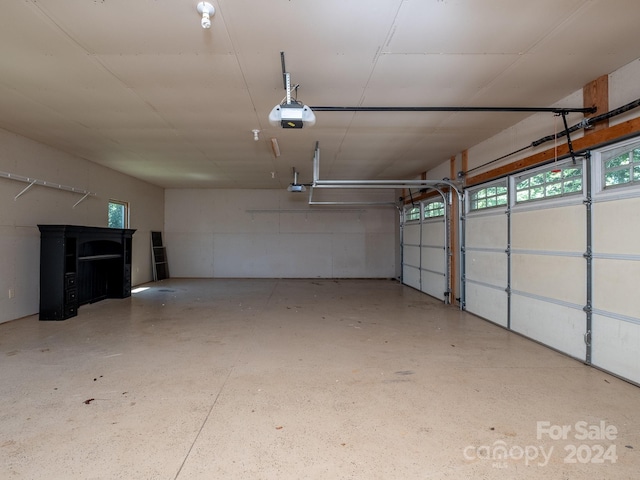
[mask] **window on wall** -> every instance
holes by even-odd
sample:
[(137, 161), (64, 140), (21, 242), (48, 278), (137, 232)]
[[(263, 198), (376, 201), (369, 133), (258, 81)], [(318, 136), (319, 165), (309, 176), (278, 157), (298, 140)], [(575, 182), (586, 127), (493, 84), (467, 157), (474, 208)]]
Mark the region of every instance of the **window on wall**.
[(469, 209), (472, 211), (507, 205), (508, 201), (508, 192), (506, 180), (503, 182), (471, 191), (469, 203)]
[(110, 200), (108, 206), (108, 227), (113, 228), (128, 228), (129, 224), (129, 207), (127, 202), (118, 201), (114, 200)]
[(556, 165), (531, 173), (520, 175), (515, 177), (515, 189), (516, 203), (520, 203), (554, 197), (559, 197), (574, 194), (582, 193), (583, 189), (583, 170), (581, 164), (570, 164)]
[(405, 207), (405, 220), (407, 221), (420, 220), (420, 207), (418, 206), (407, 206), (409, 207)]
[(605, 189), (621, 185), (634, 184), (640, 184), (640, 148), (636, 143), (636, 148), (629, 147), (622, 153), (616, 152), (616, 156), (612, 158), (604, 159), (603, 168), (603, 185)]
[(440, 201), (432, 201), (424, 205), (424, 217), (425, 219), (437, 217), (444, 216), (445, 212), (445, 206), (444, 202)]

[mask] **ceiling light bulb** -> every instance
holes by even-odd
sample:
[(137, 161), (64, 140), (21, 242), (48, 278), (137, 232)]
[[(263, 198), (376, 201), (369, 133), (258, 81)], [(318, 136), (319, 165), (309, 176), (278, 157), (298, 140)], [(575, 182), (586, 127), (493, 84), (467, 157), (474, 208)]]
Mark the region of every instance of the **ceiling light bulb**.
[(204, 11), (202, 15), (202, 19), (201, 22), (202, 28), (203, 28), (207, 29), (211, 27), (210, 17), (208, 12), (206, 11)]
[(199, 2), (197, 5), (197, 10), (202, 16), (201, 24), (202, 28), (207, 29), (211, 28), (211, 23), (210, 18), (215, 12), (214, 7), (208, 2)]

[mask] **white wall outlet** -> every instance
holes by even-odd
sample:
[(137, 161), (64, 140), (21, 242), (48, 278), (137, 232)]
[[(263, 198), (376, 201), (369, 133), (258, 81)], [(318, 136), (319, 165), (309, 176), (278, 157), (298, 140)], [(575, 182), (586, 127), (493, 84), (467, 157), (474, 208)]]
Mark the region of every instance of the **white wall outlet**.
[(15, 290), (12, 288), (11, 288), (8, 291), (8, 295), (10, 300), (11, 299), (15, 297)]

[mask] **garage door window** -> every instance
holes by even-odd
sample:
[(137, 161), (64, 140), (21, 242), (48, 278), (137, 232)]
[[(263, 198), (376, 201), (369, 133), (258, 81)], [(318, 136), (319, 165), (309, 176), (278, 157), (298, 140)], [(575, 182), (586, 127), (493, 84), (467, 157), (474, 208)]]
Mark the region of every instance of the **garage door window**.
[(539, 170), (533, 173), (529, 173), (515, 177), (516, 203), (527, 202), (549, 198), (553, 198), (582, 193), (583, 187), (583, 170), (581, 164), (574, 165), (571, 161), (569, 164), (559, 165), (556, 164), (541, 171)]
[(503, 182), (471, 191), (469, 209), (473, 211), (507, 205), (508, 199), (508, 192), (506, 183), (506, 179)]
[(603, 164), (604, 184), (604, 189), (623, 185), (634, 184), (640, 184), (640, 147), (635, 148), (630, 148), (612, 158), (605, 159)]
[(418, 206), (411, 206), (409, 207), (405, 207), (405, 221), (419, 221), (420, 219), (420, 207)]
[(424, 205), (424, 217), (425, 219), (437, 217), (444, 216), (445, 212), (445, 206), (444, 202), (440, 201), (432, 201)]

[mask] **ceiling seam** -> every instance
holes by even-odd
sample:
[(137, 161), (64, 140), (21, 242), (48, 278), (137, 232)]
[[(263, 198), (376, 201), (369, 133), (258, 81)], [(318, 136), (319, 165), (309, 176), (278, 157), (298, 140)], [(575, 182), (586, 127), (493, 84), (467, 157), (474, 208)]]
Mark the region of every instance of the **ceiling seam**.
[[(143, 98), (130, 86), (106, 66), (99, 58), (96, 53), (92, 51), (75, 38), (48, 12), (39, 4), (35, 2), (30, 2), (29, 5), (43, 18), (74, 45), (80, 49), (90, 61), (108, 74), (135, 97), (150, 108), (160, 121), (170, 128), (175, 135), (181, 138), (183, 144), (187, 145), (186, 141), (179, 135), (177, 128), (160, 114), (156, 107)], [(118, 142), (101, 131), (82, 125), (86, 128), (104, 137), (118, 145)], [(206, 157), (205, 152), (200, 151), (201, 154)]]
[[(222, 1), (218, 1), (218, 8), (221, 14), (225, 30), (227, 32), (232, 51), (241, 76), (248, 96), (255, 115), (258, 128), (262, 131), (262, 123), (258, 114), (257, 108), (249, 87), (245, 73), (239, 58), (239, 54), (232, 36), (231, 31), (224, 20)], [(277, 172), (277, 166), (275, 156), (269, 155), (270, 160), (272, 165), (273, 171)], [(285, 188), (284, 187), (279, 176), (277, 176), (277, 181), (281, 188)]]
[(513, 69), (519, 62), (548, 37), (552, 35), (559, 30), (571, 20), (579, 14), (581, 10), (587, 8), (588, 0), (575, 8), (573, 12), (568, 15), (535, 41), (527, 48), (523, 52), (519, 52), (517, 58), (503, 69), (489, 82), (477, 91), (475, 95), (470, 98), (470, 103), (494, 84), (500, 78), (509, 71)]
[[(376, 50), (373, 57), (371, 69), (368, 76), (359, 99), (357, 102), (357, 106), (361, 106), (365, 99), (365, 93), (376, 69), (378, 61), (383, 54), (383, 46), (388, 46), (395, 33), (397, 26), (397, 20), (403, 5), (406, 0), (400, 0), (389, 29), (386, 34), (384, 40)], [(339, 155), (346, 137), (349, 133), (357, 112), (354, 112), (339, 142), (335, 153), (328, 167), (330, 172), (337, 157)]]

